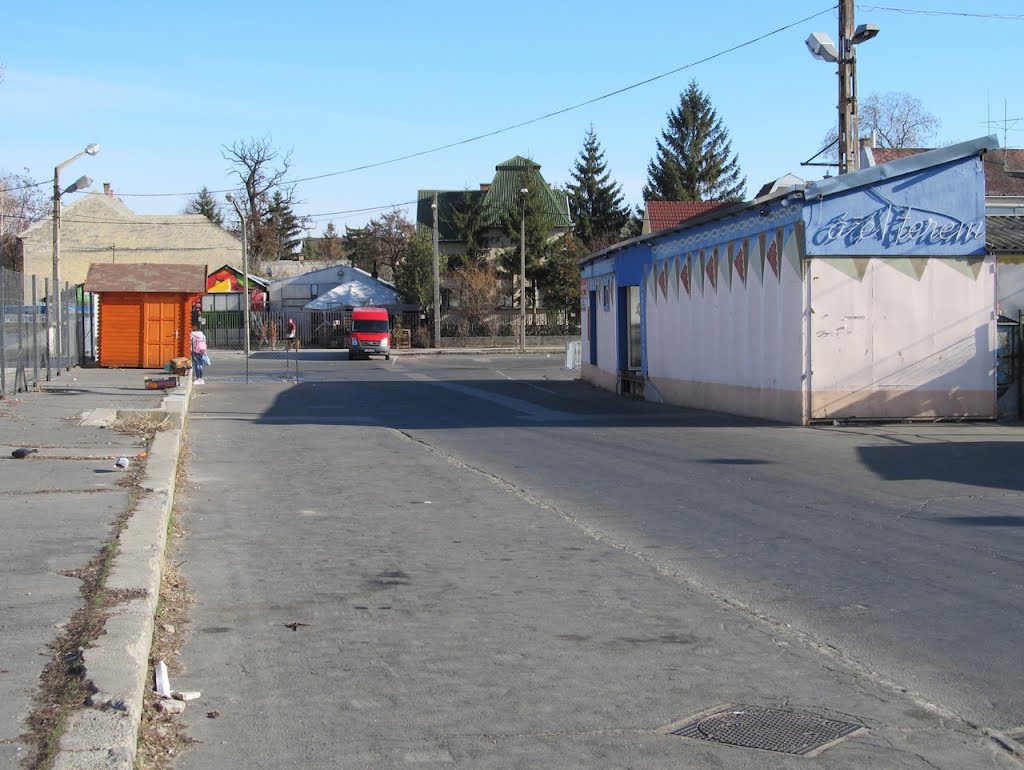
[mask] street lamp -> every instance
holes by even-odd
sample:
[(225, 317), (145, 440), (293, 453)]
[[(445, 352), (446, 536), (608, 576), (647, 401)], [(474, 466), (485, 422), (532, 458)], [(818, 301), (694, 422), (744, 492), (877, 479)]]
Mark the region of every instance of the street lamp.
[(839, 42), (837, 47), (826, 33), (814, 32), (804, 41), (812, 56), (818, 59), (838, 64), (839, 86), (839, 110), (838, 132), (839, 174), (856, 171), (859, 165), (857, 88), (856, 79), (856, 55), (855, 46), (875, 37), (880, 31), (878, 25), (864, 24), (854, 27), (854, 0), (839, 0)]
[(521, 233), (520, 248), (520, 318), (521, 322), (520, 329), (520, 348), (523, 353), (526, 349), (526, 269), (525, 246), (525, 220), (526, 198), (529, 192), (527, 188), (521, 188), (520, 193), (522, 201)]
[(249, 380), (250, 334), (250, 306), (248, 288), (249, 275), (248, 270), (247, 227), (247, 220), (233, 193), (228, 193), (225, 197), (227, 201), (231, 203), (240, 219), (241, 225), (242, 261), (243, 285), (243, 329), (244, 341), (245, 375), (247, 384)]
[[(52, 290), (53, 304), (49, 305), (49, 313), (54, 325), (53, 341), (57, 362), (57, 372), (59, 376), (62, 352), (61, 333), (62, 307), (63, 301), (60, 295), (60, 229), (61, 195), (87, 188), (93, 181), (86, 176), (82, 176), (62, 192), (60, 188), (60, 171), (84, 155), (96, 155), (101, 147), (97, 144), (93, 143), (88, 145), (80, 152), (56, 166), (54, 170), (53, 197), (53, 225)], [(50, 365), (48, 362), (48, 380)]]
[(434, 314), (434, 345), (440, 348), (441, 330), (441, 317), (439, 271), (439, 240), (438, 217), (438, 195), (435, 190), (431, 207), (433, 218), (432, 241), (433, 269), (433, 292)]

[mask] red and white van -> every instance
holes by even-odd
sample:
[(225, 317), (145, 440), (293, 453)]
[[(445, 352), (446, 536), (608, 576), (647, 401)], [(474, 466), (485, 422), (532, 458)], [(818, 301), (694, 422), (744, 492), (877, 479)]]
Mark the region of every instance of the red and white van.
[(383, 355), (386, 360), (390, 360), (390, 332), (388, 311), (384, 308), (374, 307), (360, 307), (352, 309), (350, 342), (349, 349), (349, 359), (364, 356), (368, 359), (371, 354)]

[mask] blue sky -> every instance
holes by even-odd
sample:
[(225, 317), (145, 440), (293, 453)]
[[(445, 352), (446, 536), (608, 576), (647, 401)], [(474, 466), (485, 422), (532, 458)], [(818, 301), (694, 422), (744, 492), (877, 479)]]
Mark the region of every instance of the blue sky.
[[(236, 187), (221, 147), (251, 137), (269, 137), (276, 146), (292, 150), (292, 179), (316, 176), (393, 159), (506, 128), (680, 68), (679, 72), (555, 117), (417, 158), (298, 184), (296, 211), (312, 218), (315, 232), (332, 219), (337, 227), (360, 225), (377, 213), (330, 213), (411, 202), (421, 188), (462, 189), (490, 181), (496, 164), (518, 154), (533, 158), (550, 184), (564, 184), (592, 123), (611, 171), (631, 204), (637, 204), (664, 120), (692, 78), (708, 94), (731, 136), (751, 197), (761, 184), (789, 172), (817, 179), (824, 170), (802, 167), (836, 119), (836, 66), (812, 59), (802, 42), (814, 30), (836, 36), (837, 16), (832, 0), (673, 2), (627, 5), (602, 0), (550, 2), (263, 2), (57, 2), (13, 3), (4, 8), (0, 55), (6, 70), (0, 89), (0, 170), (50, 178), (55, 165), (95, 141), (102, 145), (99, 156), (82, 158), (62, 173), (65, 184), (83, 174), (106, 183), (137, 213), (178, 213), (189, 196), (204, 185), (216, 191)], [(859, 93), (908, 91), (941, 120), (941, 144), (1003, 132), (985, 121), (1024, 116), (1024, 94), (1019, 84), (1019, 41), (1024, 31), (1024, 5), (1018, 0), (892, 0), (857, 5), (856, 21), (880, 24), (880, 36), (858, 47)], [(686, 66), (820, 12), (815, 18), (704, 63)], [(1024, 119), (1007, 133), (1008, 146), (1024, 146)], [(999, 15), (1017, 18), (983, 18), (963, 13)]]

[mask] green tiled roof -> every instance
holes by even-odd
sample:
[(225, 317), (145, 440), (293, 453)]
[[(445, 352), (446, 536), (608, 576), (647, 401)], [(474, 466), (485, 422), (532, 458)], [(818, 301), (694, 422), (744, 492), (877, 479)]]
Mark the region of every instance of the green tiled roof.
[[(500, 227), (502, 215), (511, 212), (518, 212), (521, 204), (519, 191), (524, 187), (542, 185), (545, 196), (547, 213), (551, 216), (555, 228), (566, 229), (573, 225), (569, 216), (567, 196), (564, 192), (552, 189), (543, 179), (540, 173), (540, 165), (524, 157), (517, 156), (495, 166), (496, 172), (487, 191), (437, 191), (439, 204), (438, 236), (440, 241), (457, 241), (462, 240), (454, 224), (453, 213), (470, 201), (479, 200), (482, 196), (483, 224), (488, 227)], [(418, 194), (417, 225), (432, 228), (432, 215), (431, 206), (434, 190), (420, 190)]]

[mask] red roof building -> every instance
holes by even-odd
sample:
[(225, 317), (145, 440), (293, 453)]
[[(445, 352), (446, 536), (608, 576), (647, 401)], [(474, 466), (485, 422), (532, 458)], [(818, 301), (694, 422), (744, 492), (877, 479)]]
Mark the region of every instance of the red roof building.
[(716, 201), (646, 201), (642, 229), (643, 234), (665, 230), (676, 226), (687, 220), (733, 204), (728, 202)]

